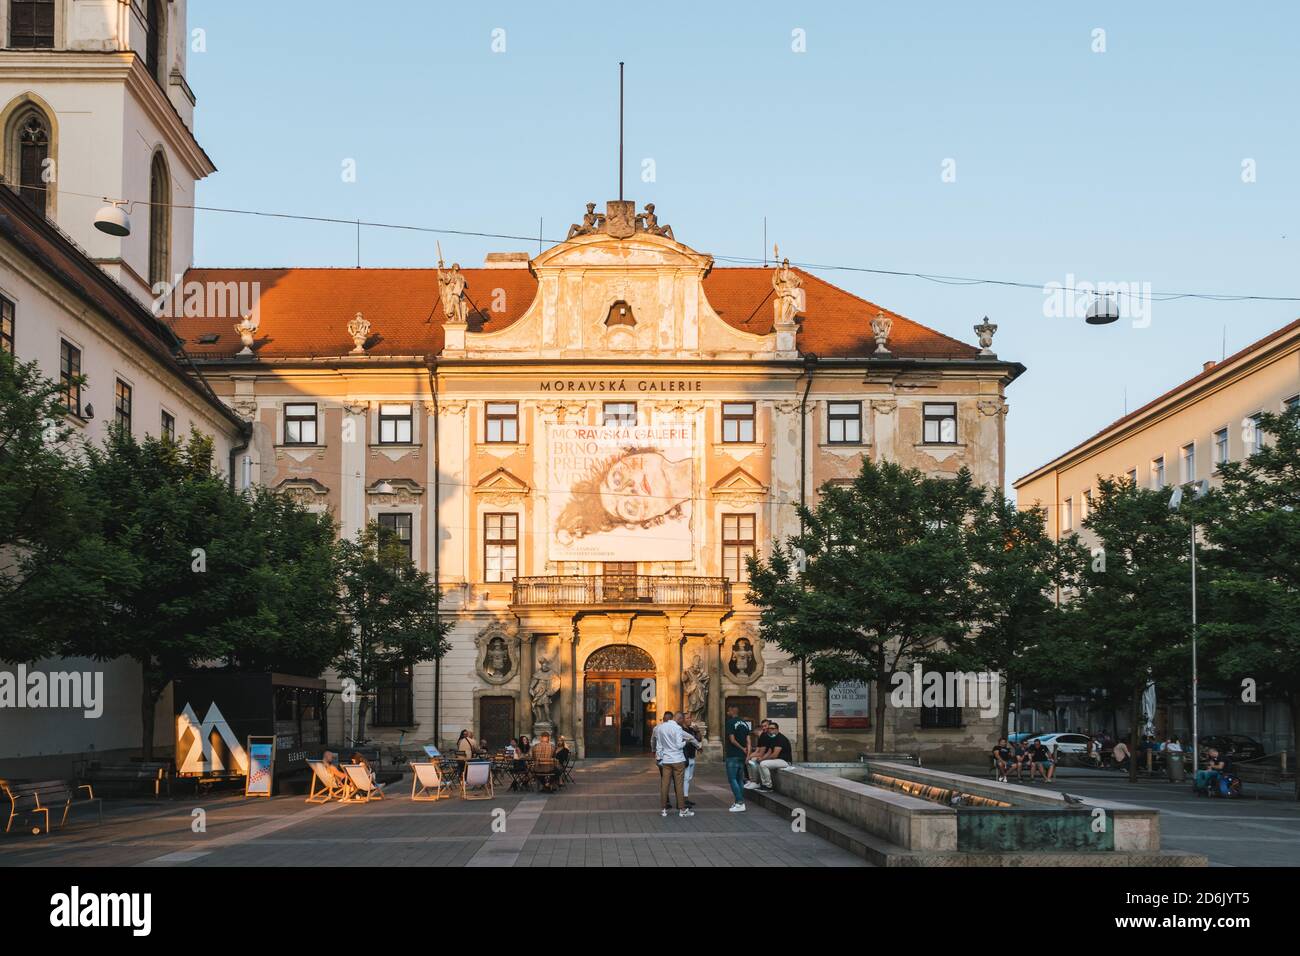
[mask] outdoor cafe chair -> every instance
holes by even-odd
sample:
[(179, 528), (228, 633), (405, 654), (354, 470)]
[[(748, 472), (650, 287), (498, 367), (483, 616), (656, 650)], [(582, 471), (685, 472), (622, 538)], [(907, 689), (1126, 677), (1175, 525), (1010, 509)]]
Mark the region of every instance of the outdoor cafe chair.
[(361, 764), (349, 764), (344, 767), (352, 785), (351, 791), (340, 800), (344, 803), (367, 803), (373, 800), (383, 799), (382, 787), (375, 784), (367, 767)]
[(416, 801), (436, 801), (440, 799), (449, 798), (451, 794), (446, 778), (441, 772), (437, 763), (430, 762), (410, 763), (413, 774), (411, 800)]
[(491, 799), (494, 795), (490, 761), (468, 761), (466, 767), (465, 774), (461, 781), (462, 799)]
[(333, 799), (343, 799), (347, 794), (347, 787), (335, 777), (330, 767), (322, 760), (307, 761), (313, 772), (309, 794), (305, 802), (320, 804), (326, 803)]
[(545, 789), (549, 785), (559, 785), (562, 771), (560, 765), (553, 759), (537, 760), (533, 762), (532, 775), (539, 783), (539, 788)]
[(561, 775), (562, 783), (576, 783), (573, 776), (573, 772), (576, 761), (574, 756), (571, 752), (561, 763)]

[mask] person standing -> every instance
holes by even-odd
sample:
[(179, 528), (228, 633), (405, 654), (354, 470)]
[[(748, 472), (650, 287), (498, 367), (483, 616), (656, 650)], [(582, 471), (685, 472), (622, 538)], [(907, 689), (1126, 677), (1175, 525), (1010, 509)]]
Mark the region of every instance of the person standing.
[(688, 742), (695, 740), (672, 718), (671, 713), (665, 715), (665, 720), (656, 729), (654, 736), (656, 759), (660, 769), (661, 816), (666, 817), (669, 811), (668, 792), (670, 779), (676, 789), (678, 817), (692, 817), (695, 812), (685, 805), (684, 790), (684, 776), (686, 765), (685, 748)]
[(683, 797), (686, 808), (693, 809), (695, 805), (689, 798), (690, 791), (695, 771), (697, 756), (700, 748), (701, 736), (695, 725), (690, 711), (683, 711), (679, 721), (683, 729), (692, 739), (686, 743), (683, 751), (686, 758), (686, 767), (683, 777)]
[(724, 731), (724, 763), (727, 780), (733, 795), (733, 804), (729, 807), (729, 812), (746, 812), (744, 800), (745, 766), (748, 749), (748, 737), (752, 726), (739, 716), (739, 708), (734, 704), (727, 707)]

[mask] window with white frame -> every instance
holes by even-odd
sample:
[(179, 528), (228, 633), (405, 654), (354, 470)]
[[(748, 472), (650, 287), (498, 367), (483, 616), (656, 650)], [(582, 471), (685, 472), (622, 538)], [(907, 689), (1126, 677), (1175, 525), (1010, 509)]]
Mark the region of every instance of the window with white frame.
[(1261, 451), (1264, 445), (1264, 436), (1260, 424), (1261, 414), (1257, 413), (1248, 417), (1248, 422), (1244, 430), (1245, 434), (1246, 455), (1249, 456)]
[(1194, 481), (1196, 477), (1195, 444), (1189, 443), (1181, 448), (1180, 455), (1180, 482), (1185, 483)]
[(1083, 491), (1081, 502), (1080, 521), (1085, 521), (1092, 512), (1093, 504), (1092, 490), (1089, 488)]
[(723, 402), (722, 407), (722, 439), (724, 443), (751, 443), (755, 441), (755, 404), (751, 402)]
[(15, 308), (14, 303), (8, 299), (0, 296), (0, 351), (13, 355), (15, 346), (14, 345)]
[(1133, 468), (1128, 471), (1127, 476), (1129, 482), (1136, 488), (1138, 484), (1138, 468)]
[(723, 524), (722, 547), (723, 576), (734, 583), (744, 582), (748, 580), (747, 558), (755, 556), (755, 516), (751, 514), (723, 514), (722, 519)]
[(862, 439), (861, 402), (840, 402), (832, 401), (827, 403), (827, 442), (831, 444), (860, 444)]
[(623, 427), (634, 427), (637, 423), (637, 406), (635, 402), (604, 402), (602, 412), (602, 421), (604, 426)]
[(68, 412), (79, 417), (82, 417), (82, 393), (81, 372), (82, 354), (79, 348), (65, 340), (60, 341), (60, 381), (63, 403)]
[(127, 433), (131, 433), (132, 417), (133, 391), (132, 386), (119, 378), (115, 384), (114, 418), (115, 424), (121, 427)]
[(377, 516), (377, 522), (385, 540), (394, 541), (404, 549), (405, 555), (408, 560), (413, 560), (413, 516), (409, 513), (382, 513)]
[(1165, 460), (1164, 456), (1160, 456), (1152, 460), (1150, 468), (1151, 474), (1151, 487), (1158, 490), (1164, 487), (1166, 483), (1165, 472)]
[(175, 442), (176, 430), (176, 423), (174, 415), (164, 408), (161, 411), (160, 415), (161, 437), (165, 440), (171, 442)]
[(1216, 468), (1229, 460), (1229, 429), (1225, 427), (1214, 433), (1213, 452), (1213, 462)]
[(1063, 531), (1069, 531), (1073, 530), (1073, 503), (1072, 498), (1066, 497), (1062, 503), (1061, 510), (1061, 526)]
[(413, 422), (412, 405), (408, 403), (397, 404), (381, 403), (379, 407), (379, 444), (411, 444), (413, 439)]
[(484, 569), (486, 582), (505, 582), (514, 580), (518, 569), (518, 516), (514, 513), (490, 513), (484, 515)]
[(284, 405), (284, 445), (316, 445), (318, 436), (317, 419), (317, 406), (313, 403), (297, 403)]
[(924, 403), (923, 408), (923, 444), (956, 444), (957, 438), (956, 403)]
[(519, 441), (518, 422), (518, 402), (488, 402), (486, 406), (485, 429), (485, 442), (490, 443), (515, 443)]

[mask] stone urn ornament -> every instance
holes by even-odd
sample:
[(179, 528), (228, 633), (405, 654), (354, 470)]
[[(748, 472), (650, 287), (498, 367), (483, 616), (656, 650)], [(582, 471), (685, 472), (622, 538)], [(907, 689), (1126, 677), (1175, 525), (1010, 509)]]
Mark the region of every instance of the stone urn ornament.
[(365, 342), (369, 338), (371, 330), (371, 323), (363, 317), (362, 313), (358, 312), (347, 324), (347, 332), (354, 342), (353, 353), (361, 353), (365, 351)]
[(243, 347), (238, 355), (252, 355), (255, 336), (260, 322), (250, 313), (246, 313), (235, 327), (235, 331), (239, 334)]
[(891, 354), (886, 344), (891, 333), (893, 323), (892, 318), (879, 311), (877, 315), (871, 322), (872, 331), (877, 347), (874, 353), (886, 355)]
[(998, 329), (997, 325), (990, 322), (986, 315), (981, 323), (972, 327), (977, 335), (981, 351), (979, 356), (988, 357), (994, 357), (995, 355), (991, 348), (993, 337)]

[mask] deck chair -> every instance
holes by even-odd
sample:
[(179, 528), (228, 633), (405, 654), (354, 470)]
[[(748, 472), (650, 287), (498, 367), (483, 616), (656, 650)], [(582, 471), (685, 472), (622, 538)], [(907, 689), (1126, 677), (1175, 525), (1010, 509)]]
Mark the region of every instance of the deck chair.
[(368, 768), (360, 764), (350, 764), (343, 767), (348, 775), (351, 785), (351, 791), (340, 800), (344, 803), (363, 803), (383, 799), (382, 786), (376, 785), (372, 779)]
[(419, 763), (411, 762), (410, 766), (413, 772), (411, 800), (416, 801), (434, 801), (450, 797), (451, 793), (445, 777), (440, 771), (438, 764), (434, 762)]
[(476, 761), (468, 761), (462, 782), (462, 799), (491, 799), (494, 795), (490, 761)]
[(307, 761), (313, 772), (313, 776), (308, 796), (305, 802), (319, 804), (326, 803), (333, 799), (342, 799), (346, 794), (346, 787), (334, 775), (330, 768), (322, 761)]

